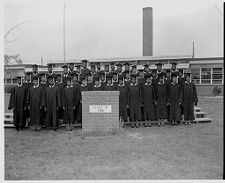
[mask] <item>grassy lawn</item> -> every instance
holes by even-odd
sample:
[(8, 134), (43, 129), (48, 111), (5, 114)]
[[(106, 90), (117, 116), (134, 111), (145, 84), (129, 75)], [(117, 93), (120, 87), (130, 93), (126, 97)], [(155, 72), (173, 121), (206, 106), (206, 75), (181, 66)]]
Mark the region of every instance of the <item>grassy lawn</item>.
[(168, 125), (164, 127), (157, 127), (133, 129), (127, 128), (125, 132), (117, 132), (109, 134), (84, 134), (78, 129), (71, 132), (66, 132), (63, 128), (56, 132), (52, 131), (47, 131), (35, 132), (28, 130), (22, 132), (18, 132), (14, 129), (5, 129), (5, 180), (43, 180), (96, 179), (222, 179), (223, 171), (223, 99), (201, 98), (198, 107), (202, 107), (204, 112), (207, 112), (208, 116), (213, 119), (211, 123), (194, 124), (190, 126), (177, 126), (173, 127)]

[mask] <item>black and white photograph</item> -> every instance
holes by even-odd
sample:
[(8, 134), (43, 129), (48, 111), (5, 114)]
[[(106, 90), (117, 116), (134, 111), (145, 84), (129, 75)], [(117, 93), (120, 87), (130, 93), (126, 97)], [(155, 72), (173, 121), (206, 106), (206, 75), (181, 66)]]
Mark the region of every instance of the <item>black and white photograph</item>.
[(220, 0), (54, 0), (6, 0), (2, 3), (2, 61), (2, 87), (4, 87), (2, 113), (2, 147), (3, 181), (59, 181), (108, 180), (117, 181), (141, 180), (145, 181), (162, 180), (224, 180), (224, 128), (223, 111), (224, 65), (223, 46), (224, 2)]

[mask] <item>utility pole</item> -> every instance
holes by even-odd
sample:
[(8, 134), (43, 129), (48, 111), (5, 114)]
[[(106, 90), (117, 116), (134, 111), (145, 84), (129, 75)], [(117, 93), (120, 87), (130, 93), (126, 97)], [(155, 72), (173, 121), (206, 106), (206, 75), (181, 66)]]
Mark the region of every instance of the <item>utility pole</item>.
[(195, 54), (195, 52), (194, 43), (193, 41), (192, 48), (192, 57), (194, 60)]
[(65, 50), (65, 3), (64, 1), (63, 15), (63, 50), (64, 62), (65, 65), (65, 58), (66, 57), (65, 53), (66, 55)]
[(41, 66), (43, 66), (43, 58), (41, 56)]

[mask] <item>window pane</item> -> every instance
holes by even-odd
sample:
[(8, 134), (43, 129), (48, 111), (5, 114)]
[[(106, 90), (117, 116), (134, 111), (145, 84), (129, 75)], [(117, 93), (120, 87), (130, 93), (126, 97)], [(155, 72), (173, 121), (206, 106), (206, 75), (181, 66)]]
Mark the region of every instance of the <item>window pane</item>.
[(212, 84), (222, 84), (222, 80), (221, 79), (219, 80), (212, 80)]
[(201, 79), (201, 84), (210, 84), (210, 79)]
[(194, 82), (196, 84), (200, 84), (200, 69), (198, 68), (192, 68), (191, 71), (192, 75), (191, 73), (192, 82)]
[[(202, 68), (201, 71), (201, 79), (211, 79), (211, 68)], [(207, 82), (208, 82), (208, 81), (207, 80)]]

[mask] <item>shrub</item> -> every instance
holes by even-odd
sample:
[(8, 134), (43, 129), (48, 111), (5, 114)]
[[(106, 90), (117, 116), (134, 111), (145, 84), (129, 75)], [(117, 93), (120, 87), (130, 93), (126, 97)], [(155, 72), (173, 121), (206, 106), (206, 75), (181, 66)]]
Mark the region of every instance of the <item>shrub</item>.
[(220, 95), (222, 91), (222, 89), (220, 87), (216, 86), (212, 89), (214, 90), (212, 91), (214, 95)]

